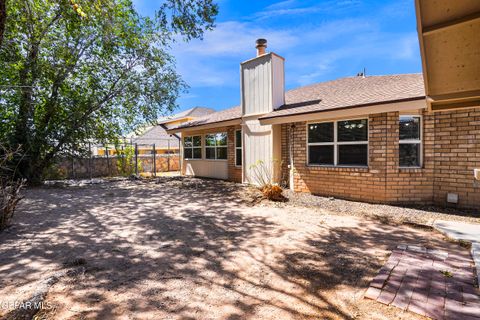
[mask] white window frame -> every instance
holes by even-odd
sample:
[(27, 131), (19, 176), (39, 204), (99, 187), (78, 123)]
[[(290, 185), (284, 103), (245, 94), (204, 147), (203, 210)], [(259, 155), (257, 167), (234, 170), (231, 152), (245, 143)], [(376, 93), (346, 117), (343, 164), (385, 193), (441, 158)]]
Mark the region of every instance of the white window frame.
[[(203, 136), (199, 134), (195, 135), (191, 135), (183, 137), (183, 142), (182, 140), (183, 146), (182, 144), (183, 150), (183, 159), (186, 160), (190, 161), (195, 160), (202, 160), (204, 151), (203, 148)], [(200, 137), (201, 145), (199, 146), (193, 146), (193, 138), (195, 137)], [(201, 157), (199, 158), (193, 158), (194, 153), (194, 149), (201, 149)], [(192, 147), (185, 147), (185, 139), (191, 137), (192, 139)], [(191, 149), (192, 151), (192, 158), (185, 158), (185, 149)]]
[(237, 140), (237, 132), (240, 132), (240, 140), (242, 140), (242, 130), (240, 129), (236, 129), (234, 132), (235, 136), (234, 140), (235, 146), (235, 155), (234, 153), (235, 159), (235, 165), (236, 167), (240, 167), (243, 165), (237, 163), (237, 150), (240, 150), (241, 154), (242, 164), (243, 162), (243, 152), (242, 147), (243, 149), (243, 144), (242, 142), (242, 146), (238, 147)]
[[(399, 166), (400, 169), (409, 169), (422, 168), (423, 166), (423, 119), (422, 115), (416, 114), (402, 114), (399, 116), (399, 120), (403, 117), (407, 118), (408, 117), (415, 117), (419, 118), (419, 139), (407, 139), (401, 140), (400, 137), (400, 128), (399, 129), (399, 134), (398, 138), (399, 144), (418, 144), (419, 146), (419, 165), (417, 166), (401, 166), (400, 163), (400, 152), (398, 156)], [(399, 121), (399, 126), (400, 126), (400, 122)]]
[[(335, 167), (358, 168), (368, 168), (370, 159), (369, 154), (369, 117), (359, 117), (361, 118), (343, 119), (337, 120), (319, 121), (315, 121), (307, 122), (306, 133), (306, 140), (307, 146), (306, 150), (307, 156), (307, 166), (311, 166), (313, 167), (317, 166), (322, 167)], [(354, 120), (367, 120), (367, 141), (338, 141), (338, 122), (347, 121), (351, 121)], [(367, 165), (342, 165), (338, 164), (339, 152), (338, 146), (343, 145), (358, 145), (367, 145)], [(309, 130), (308, 126), (314, 124), (319, 124), (321, 123), (333, 123), (334, 131), (333, 142), (323, 142), (309, 143)], [(311, 164), (310, 161), (309, 146), (331, 146), (333, 145), (334, 149), (334, 164)]]
[[(228, 161), (228, 133), (226, 132), (220, 131), (222, 132), (216, 132), (208, 133), (204, 134), (205, 144), (204, 142), (204, 147), (205, 151), (204, 154), (205, 160), (212, 161)], [(207, 146), (206, 141), (206, 136), (209, 135), (215, 135), (218, 134), (225, 134), (227, 138), (226, 145), (224, 146), (216, 146), (218, 145), (212, 146)], [(227, 151), (227, 158), (225, 159), (217, 159), (217, 148), (225, 148)], [(215, 159), (207, 158), (207, 154), (206, 150), (207, 148), (211, 148), (215, 150), (214, 155), (215, 153)]]

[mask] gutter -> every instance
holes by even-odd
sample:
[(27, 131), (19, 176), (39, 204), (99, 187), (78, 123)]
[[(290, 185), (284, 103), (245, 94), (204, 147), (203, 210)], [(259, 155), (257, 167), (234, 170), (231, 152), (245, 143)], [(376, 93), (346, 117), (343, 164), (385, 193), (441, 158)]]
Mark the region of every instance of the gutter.
[[(316, 110), (280, 115), (269, 115), (259, 118), (261, 124), (279, 124), (299, 121), (316, 120), (315, 114), (319, 118), (331, 118), (355, 115), (362, 115), (376, 113), (390, 112), (417, 109), (424, 109), (427, 107), (426, 102), (426, 96), (421, 96), (417, 97), (386, 101), (362, 104), (348, 106), (331, 109)], [(417, 103), (421, 102), (421, 105), (412, 105), (411, 102)]]
[(242, 120), (241, 121), (241, 117), (232, 119), (228, 120), (225, 120), (213, 122), (202, 124), (193, 125), (189, 126), (173, 128), (168, 130), (167, 129), (167, 133), (172, 134), (180, 132), (191, 131), (195, 130), (208, 129), (220, 127), (236, 125), (241, 124)]

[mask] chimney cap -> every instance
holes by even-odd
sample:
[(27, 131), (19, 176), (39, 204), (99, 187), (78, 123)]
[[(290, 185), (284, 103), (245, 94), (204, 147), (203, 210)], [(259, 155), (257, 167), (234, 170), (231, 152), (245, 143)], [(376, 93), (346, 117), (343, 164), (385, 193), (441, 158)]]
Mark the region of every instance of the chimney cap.
[(264, 47), (262, 46), (266, 47), (267, 45), (267, 40), (262, 38), (258, 39), (256, 41), (256, 46), (259, 47), (261, 46)]

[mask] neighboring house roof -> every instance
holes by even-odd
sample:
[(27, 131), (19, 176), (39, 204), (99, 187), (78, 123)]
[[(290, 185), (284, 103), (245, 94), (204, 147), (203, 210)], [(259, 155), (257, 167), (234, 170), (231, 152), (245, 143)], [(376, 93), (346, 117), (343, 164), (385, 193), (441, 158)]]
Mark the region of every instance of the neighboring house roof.
[(145, 145), (151, 145), (155, 144), (156, 149), (178, 148), (179, 140), (175, 136), (171, 136), (161, 125), (156, 125), (158, 126), (153, 126), (148, 128), (143, 134), (138, 136), (132, 137), (130, 139), (132, 143), (136, 143), (140, 146)]
[[(362, 76), (341, 78), (336, 80), (319, 83), (287, 91), (285, 95), (286, 104), (259, 118), (264, 119), (286, 116), (359, 107), (378, 104), (382, 104), (421, 99), (425, 99), (425, 92), (422, 74), (401, 74), (397, 75), (375, 76), (360, 77)], [(242, 118), (241, 106), (232, 108), (211, 114), (182, 124), (171, 129), (179, 129), (217, 123)]]
[(200, 117), (211, 114), (217, 112), (213, 109), (204, 107), (195, 107), (190, 109), (189, 109), (171, 116), (158, 119), (157, 123), (159, 124), (163, 124), (179, 120), (186, 118), (195, 118)]
[(401, 74), (397, 75), (375, 76), (364, 77), (360, 76), (343, 78), (335, 80), (311, 85), (291, 90), (286, 93), (286, 104), (276, 110), (261, 117), (261, 119), (325, 111), (331, 111), (337, 109), (360, 107), (370, 105), (391, 103), (425, 98), (425, 92), (422, 74)]
[(152, 126), (145, 126), (125, 136), (133, 143), (137, 143), (139, 146), (146, 145), (150, 146), (154, 144), (157, 149), (178, 148), (178, 138), (168, 133), (166, 125), (170, 122), (178, 121), (184, 119), (188, 119), (200, 117), (210, 114), (215, 113), (214, 109), (202, 107), (196, 107), (189, 109), (171, 116), (162, 118), (157, 121), (158, 125)]
[(241, 118), (242, 114), (240, 105), (235, 107), (231, 108), (214, 113), (182, 124), (171, 129), (178, 129), (188, 127), (202, 126), (203, 125), (218, 123)]

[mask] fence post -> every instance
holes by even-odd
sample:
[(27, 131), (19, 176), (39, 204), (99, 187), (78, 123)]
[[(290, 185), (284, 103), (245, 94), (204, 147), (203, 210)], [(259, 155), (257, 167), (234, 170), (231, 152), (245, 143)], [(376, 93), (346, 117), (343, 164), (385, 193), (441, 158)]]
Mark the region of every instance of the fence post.
[(134, 148), (135, 156), (135, 175), (138, 176), (138, 145), (139, 144), (135, 143), (135, 150)]
[(111, 174), (110, 165), (109, 155), (108, 146), (105, 146), (105, 151), (107, 162), (107, 167), (108, 173), (107, 173), (110, 178)]
[(72, 154), (72, 175), (71, 175), (73, 180), (74, 179), (76, 178), (75, 172), (75, 168), (74, 157)]
[(91, 143), (89, 140), (89, 169), (90, 181), (92, 178), (92, 154), (91, 147)]
[(168, 149), (167, 152), (167, 172), (170, 172), (170, 139), (168, 139), (167, 142)]
[(154, 142), (153, 147), (153, 170), (154, 172), (153, 171), (155, 178), (156, 176), (156, 147)]

